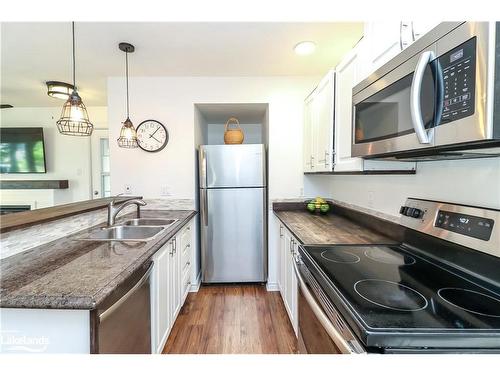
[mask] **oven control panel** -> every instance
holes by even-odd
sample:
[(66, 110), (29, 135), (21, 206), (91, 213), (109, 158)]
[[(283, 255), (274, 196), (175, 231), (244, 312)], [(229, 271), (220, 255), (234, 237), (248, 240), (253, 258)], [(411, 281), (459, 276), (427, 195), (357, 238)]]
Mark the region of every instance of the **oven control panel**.
[(476, 38), (474, 37), (457, 47), (443, 55), (438, 59), (443, 79), (442, 83), (444, 87), (441, 117), (438, 125), (443, 124), (469, 116), (474, 114), (475, 108), (475, 79), (476, 57)]
[(500, 257), (500, 209), (478, 207), (414, 198), (408, 198), (401, 210), (400, 224), (407, 228), (479, 251)]
[(435, 222), (434, 226), (467, 236), (473, 237), (481, 240), (488, 241), (491, 237), (494, 224), (494, 220), (492, 219), (443, 210), (439, 210)]

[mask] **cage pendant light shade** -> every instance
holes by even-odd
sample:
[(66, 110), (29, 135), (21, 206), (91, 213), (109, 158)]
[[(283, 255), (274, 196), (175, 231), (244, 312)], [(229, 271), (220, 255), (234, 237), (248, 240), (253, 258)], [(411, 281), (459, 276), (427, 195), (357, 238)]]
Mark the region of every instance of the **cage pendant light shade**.
[(136, 129), (134, 127), (129, 117), (129, 96), (128, 73), (128, 53), (134, 53), (135, 47), (129, 43), (123, 42), (119, 44), (119, 49), (125, 53), (126, 77), (126, 107), (127, 117), (123, 124), (121, 129), (119, 138), (117, 140), (118, 146), (122, 148), (137, 148), (138, 146)]
[(60, 119), (56, 122), (59, 132), (64, 135), (81, 136), (90, 136), (93, 130), (93, 126), (89, 119), (86, 108), (77, 92), (73, 91), (63, 107)]
[(136, 131), (130, 119), (127, 117), (121, 129), (119, 138), (117, 140), (119, 147), (126, 148), (136, 148), (138, 147)]
[(81, 98), (76, 90), (76, 73), (75, 50), (75, 33), (74, 22), (72, 22), (72, 53), (73, 85), (73, 90), (63, 107), (60, 119), (56, 122), (59, 132), (64, 135), (81, 136), (90, 136), (93, 130), (93, 126), (89, 119), (85, 105), (83, 103)]

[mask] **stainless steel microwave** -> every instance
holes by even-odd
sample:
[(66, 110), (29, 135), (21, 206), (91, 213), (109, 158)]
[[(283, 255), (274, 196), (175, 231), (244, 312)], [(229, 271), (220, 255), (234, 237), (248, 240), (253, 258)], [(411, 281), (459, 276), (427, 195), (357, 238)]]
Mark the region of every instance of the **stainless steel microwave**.
[(500, 152), (500, 23), (490, 22), (445, 22), (437, 26), (353, 88), (352, 155), (368, 158), (387, 158), (407, 160), (425, 160), (499, 156)]

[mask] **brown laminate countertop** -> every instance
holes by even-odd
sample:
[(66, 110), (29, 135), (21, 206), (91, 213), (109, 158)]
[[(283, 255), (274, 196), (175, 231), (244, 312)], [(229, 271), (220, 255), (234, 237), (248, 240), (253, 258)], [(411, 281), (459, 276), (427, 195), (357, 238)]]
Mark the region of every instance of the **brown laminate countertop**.
[[(171, 239), (197, 212), (189, 210), (141, 210), (141, 217), (179, 219), (161, 235), (148, 242), (118, 242), (79, 241), (74, 239), (102, 226), (102, 224), (1, 260), (0, 277), (0, 308), (43, 308), (66, 309), (93, 309), (117, 287), (153, 256), (155, 252)], [(120, 218), (118, 223), (129, 217), (136, 217), (133, 213)]]
[(333, 212), (326, 215), (315, 215), (303, 210), (281, 210), (273, 212), (301, 243), (306, 245), (333, 244), (394, 244), (398, 242), (382, 234), (337, 214)]

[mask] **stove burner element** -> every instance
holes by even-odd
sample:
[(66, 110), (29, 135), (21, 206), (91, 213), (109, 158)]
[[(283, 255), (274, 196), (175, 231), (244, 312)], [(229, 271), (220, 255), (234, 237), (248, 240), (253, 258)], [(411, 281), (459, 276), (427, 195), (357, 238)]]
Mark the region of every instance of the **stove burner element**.
[(326, 250), (321, 253), (321, 257), (329, 261), (337, 263), (356, 263), (360, 262), (360, 257), (356, 255), (346, 251), (340, 250)]
[(443, 288), (438, 290), (438, 295), (446, 302), (456, 307), (471, 313), (489, 317), (500, 318), (500, 300), (494, 297), (480, 292), (467, 289), (457, 288)]
[(419, 292), (405, 285), (390, 281), (375, 279), (366, 279), (355, 282), (354, 287), (355, 291), (364, 299), (376, 305), (386, 308), (401, 311), (409, 312), (422, 310), (426, 308), (428, 304), (427, 299)]
[(378, 247), (368, 249), (364, 252), (365, 256), (372, 260), (383, 263), (387, 264), (396, 265), (411, 265), (417, 262), (413, 257), (405, 254), (400, 254), (393, 251), (389, 249)]

